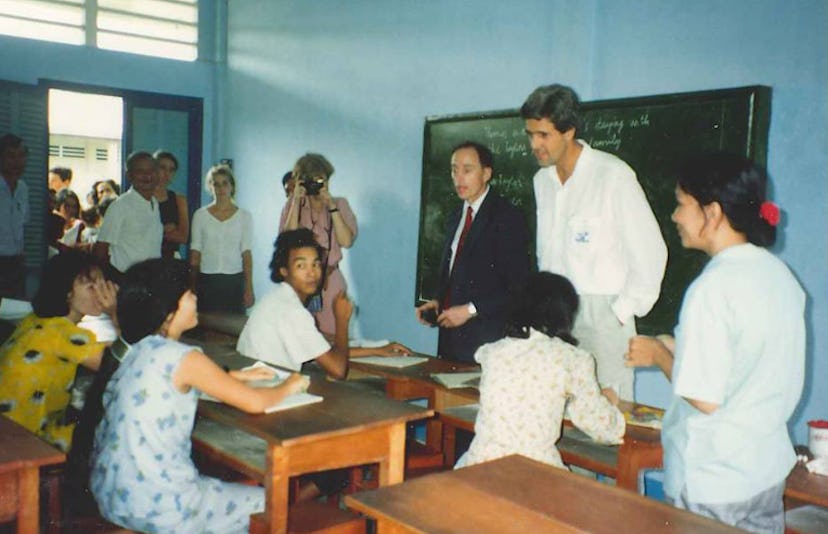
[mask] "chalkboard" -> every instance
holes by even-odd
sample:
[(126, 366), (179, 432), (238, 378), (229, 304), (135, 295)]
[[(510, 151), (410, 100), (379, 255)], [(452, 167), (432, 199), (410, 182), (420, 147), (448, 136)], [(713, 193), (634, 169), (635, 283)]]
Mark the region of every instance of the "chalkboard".
[[(694, 153), (722, 150), (745, 155), (761, 165), (765, 165), (770, 111), (771, 88), (762, 86), (588, 102), (582, 103), (584, 124), (579, 136), (594, 148), (616, 154), (634, 169), (657, 218), (669, 250), (669, 260), (660, 298), (650, 313), (637, 321), (639, 333), (652, 334), (673, 331), (684, 290), (708, 259), (703, 253), (683, 249), (670, 217), (675, 206), (674, 187), (674, 170), (677, 163)], [(526, 213), (532, 237), (535, 231), (535, 208), (532, 179), (539, 167), (531, 151), (518, 109), (426, 118), (425, 125), (416, 292), (415, 303), (435, 298), (448, 215), (461, 203), (454, 191), (450, 174), (451, 149), (460, 142), (471, 139), (487, 146), (494, 152), (494, 175), (491, 185)]]

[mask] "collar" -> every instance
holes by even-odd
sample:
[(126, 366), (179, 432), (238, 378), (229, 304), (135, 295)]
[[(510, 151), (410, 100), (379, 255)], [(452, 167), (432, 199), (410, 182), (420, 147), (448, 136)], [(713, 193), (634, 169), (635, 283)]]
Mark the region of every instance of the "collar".
[(481, 206), (488, 194), (491, 189), (487, 184), (485, 191), (472, 203), (465, 201), (463, 207), (463, 213), (467, 212), (467, 207), (472, 207), (473, 216), (476, 216)]

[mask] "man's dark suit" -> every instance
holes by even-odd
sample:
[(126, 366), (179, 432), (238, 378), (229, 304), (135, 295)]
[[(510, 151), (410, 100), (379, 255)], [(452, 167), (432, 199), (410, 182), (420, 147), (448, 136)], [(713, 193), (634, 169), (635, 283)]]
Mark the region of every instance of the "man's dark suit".
[(451, 246), (466, 204), (460, 206), (449, 218), (443, 252), (437, 298), (442, 302), (448, 289), (451, 306), (474, 303), (478, 314), (458, 328), (440, 328), (438, 350), (439, 356), (461, 361), (473, 362), (475, 350), (481, 345), (501, 338), (509, 295), (516, 286), (523, 282), (530, 270), (530, 260), (528, 250), (528, 229), (524, 214), (490, 188), (474, 219), (459, 256), (455, 260), (454, 267), (450, 274)]

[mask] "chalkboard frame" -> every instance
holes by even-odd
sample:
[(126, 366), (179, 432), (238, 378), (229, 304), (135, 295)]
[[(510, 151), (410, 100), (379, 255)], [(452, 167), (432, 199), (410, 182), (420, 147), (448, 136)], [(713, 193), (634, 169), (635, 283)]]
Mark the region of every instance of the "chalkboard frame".
[[(420, 215), (418, 234), (417, 276), (415, 287), (415, 306), (436, 297), (435, 269), (439, 268), (448, 214), (462, 202), (455, 196), (451, 182), (449, 158), (451, 147), (434, 141), (441, 128), (480, 124), (490, 121), (518, 119), (522, 128), (518, 109), (499, 110), (425, 117), (424, 128)], [(766, 163), (771, 107), (771, 87), (756, 85), (744, 87), (582, 102), (582, 113), (586, 118), (601, 113), (622, 113), (640, 108), (659, 110), (665, 108), (676, 109), (678, 114), (693, 110), (695, 105), (704, 111), (708, 105), (721, 105), (723, 114), (735, 111), (740, 121), (732, 124), (723, 119), (728, 131), (723, 126), (719, 142), (727, 145), (726, 150), (741, 153), (762, 166)], [(670, 184), (670, 199), (665, 199), (664, 183), (643, 175), (630, 158), (608, 146), (590, 145), (618, 155), (633, 167), (655, 211), (670, 252), (662, 295), (651, 313), (637, 320), (638, 331), (649, 335), (672, 330), (686, 285), (700, 272), (707, 259), (702, 253), (682, 249), (669, 218), (673, 203)], [(524, 189), (519, 200), (529, 222), (532, 239), (530, 254), (534, 257), (535, 211), (531, 177), (538, 168), (524, 135), (525, 154), (519, 156), (531, 159), (534, 171), (521, 178), (519, 186)], [(495, 153), (495, 177), (492, 182), (497, 190), (509, 198), (497, 184), (499, 154)], [(578, 137), (590, 141), (590, 123), (585, 120), (585, 125)], [(677, 152), (683, 151), (680, 140), (664, 140)], [(658, 153), (653, 151), (642, 157), (649, 158)], [(653, 200), (656, 192), (662, 200)], [(478, 137), (469, 136), (473, 140), (484, 141)], [(506, 147), (514, 152), (518, 147)], [(464, 139), (457, 138), (451, 145)], [(711, 135), (700, 131), (698, 135)], [(734, 138), (725, 140), (726, 134)]]

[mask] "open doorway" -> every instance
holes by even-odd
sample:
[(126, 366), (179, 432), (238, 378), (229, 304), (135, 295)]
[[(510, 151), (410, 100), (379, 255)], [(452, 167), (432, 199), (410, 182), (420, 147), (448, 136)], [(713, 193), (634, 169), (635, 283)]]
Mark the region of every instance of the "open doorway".
[(92, 193), (95, 182), (112, 180), (120, 186), (121, 182), (123, 134), (123, 98), (115, 96), (50, 89), (48, 93), (49, 125), (49, 141), (48, 164), (50, 172), (48, 187), (56, 192), (61, 186), (61, 178), (70, 177), (70, 181), (64, 182), (80, 199), (82, 209), (86, 209), (95, 204)]

